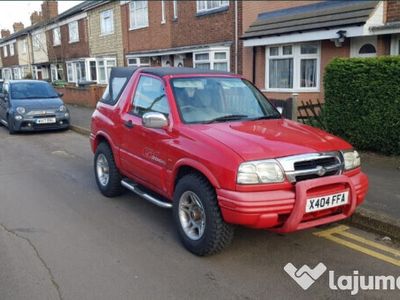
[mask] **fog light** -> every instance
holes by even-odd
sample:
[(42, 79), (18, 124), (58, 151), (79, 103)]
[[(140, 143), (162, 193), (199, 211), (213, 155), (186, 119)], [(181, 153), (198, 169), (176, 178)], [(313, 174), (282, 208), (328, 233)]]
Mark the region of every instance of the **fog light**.
[(59, 121), (59, 124), (62, 125), (63, 125), (63, 121)]
[(31, 123), (27, 123), (28, 128), (29, 127), (32, 127), (32, 124)]
[(19, 115), (16, 115), (15, 118), (15, 120), (19, 121), (23, 119), (23, 117)]

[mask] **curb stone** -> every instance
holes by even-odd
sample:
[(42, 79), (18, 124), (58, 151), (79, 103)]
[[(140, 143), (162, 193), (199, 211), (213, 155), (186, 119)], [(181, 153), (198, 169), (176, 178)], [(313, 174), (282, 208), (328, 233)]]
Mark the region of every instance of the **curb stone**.
[(90, 136), (90, 130), (86, 128), (75, 125), (72, 125), (71, 123), (70, 128), (71, 130), (75, 132), (86, 136)]
[(345, 222), (351, 224), (356, 227), (358, 227), (383, 235), (388, 236), (397, 240), (400, 240), (400, 220), (394, 218), (370, 209), (362, 208), (358, 208), (354, 214), (347, 220)]

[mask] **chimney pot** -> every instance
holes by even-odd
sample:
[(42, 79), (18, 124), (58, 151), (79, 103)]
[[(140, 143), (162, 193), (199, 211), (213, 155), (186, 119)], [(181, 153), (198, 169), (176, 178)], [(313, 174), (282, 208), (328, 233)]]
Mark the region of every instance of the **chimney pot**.
[(24, 29), (24, 24), (21, 22), (15, 22), (13, 25), (14, 33), (19, 31), (23, 29)]
[(1, 36), (2, 38), (6, 38), (6, 37), (10, 36), (10, 30), (4, 29), (2, 29), (1, 32)]

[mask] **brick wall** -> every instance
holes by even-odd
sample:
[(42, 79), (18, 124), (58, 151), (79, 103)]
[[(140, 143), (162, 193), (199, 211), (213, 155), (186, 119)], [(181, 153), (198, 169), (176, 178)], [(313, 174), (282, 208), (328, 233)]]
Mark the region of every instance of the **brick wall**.
[(52, 61), (58, 60), (59, 62), (61, 59), (66, 60), (77, 58), (88, 57), (89, 55), (88, 31), (87, 26), (87, 22), (86, 18), (78, 20), (79, 40), (78, 42), (70, 43), (69, 40), (69, 35), (68, 24), (60, 26), (61, 38), (61, 45), (57, 46), (53, 46), (53, 34), (52, 30), (46, 31), (48, 42), (48, 47), (49, 59)]
[(10, 54), (10, 46), (9, 44), (5, 46), (4, 47), (7, 47), (7, 51), (8, 55), (7, 57), (4, 57), (4, 54), (3, 47), (1, 47), (0, 46), (1, 58), (4, 67), (18, 65), (18, 56), (17, 43), (14, 43), (14, 54), (12, 57)]
[[(113, 56), (117, 58), (117, 65), (120, 66), (124, 65), (123, 50), (122, 36), (121, 19), (121, 13), (120, 4), (117, 0), (89, 11), (88, 14), (88, 21), (89, 43), (90, 55), (91, 57), (104, 56)], [(102, 12), (110, 9), (114, 10), (113, 11), (114, 25), (114, 33), (107, 35), (101, 35), (100, 18), (101, 11)]]
[(58, 92), (64, 93), (63, 98), (64, 102), (68, 104), (74, 104), (82, 106), (91, 107), (95, 107), (98, 101), (103, 94), (106, 87), (105, 85), (90, 85), (92, 86), (83, 87), (67, 86), (63, 88), (56, 88)]
[(398, 0), (388, 0), (386, 4), (387, 11), (386, 20), (388, 22), (396, 22), (400, 21), (400, 1)]

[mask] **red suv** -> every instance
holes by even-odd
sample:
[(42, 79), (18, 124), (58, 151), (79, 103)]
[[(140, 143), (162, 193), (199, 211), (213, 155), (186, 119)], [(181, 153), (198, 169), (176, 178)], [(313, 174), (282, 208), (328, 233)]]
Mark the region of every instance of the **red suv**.
[(363, 201), (368, 187), (368, 178), (360, 171), (360, 155), (346, 142), (321, 130), (282, 118), (280, 114), (258, 89), (242, 77), (228, 73), (198, 70), (187, 68), (112, 68), (109, 85), (92, 117), (91, 144), (94, 154), (94, 170), (99, 189), (106, 197), (113, 197), (122, 193), (124, 187), (159, 206), (173, 209), (173, 216), (180, 238), (187, 249), (198, 255), (209, 255), (217, 252), (229, 244), (233, 236), (234, 224), (286, 233), (341, 220), (350, 216)]

